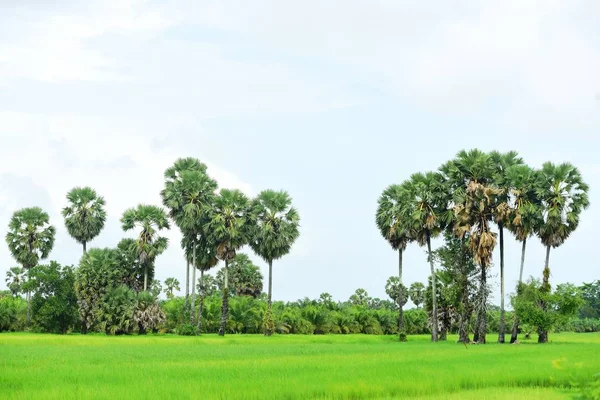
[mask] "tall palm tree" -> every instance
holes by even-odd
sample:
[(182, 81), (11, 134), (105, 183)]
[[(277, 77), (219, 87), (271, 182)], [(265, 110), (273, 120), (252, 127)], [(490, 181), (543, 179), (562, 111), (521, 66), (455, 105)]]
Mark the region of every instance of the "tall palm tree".
[[(526, 165), (515, 165), (508, 168), (506, 172), (507, 185), (510, 189), (511, 205), (509, 222), (506, 226), (512, 232), (515, 237), (522, 245), (517, 293), (520, 293), (523, 277), (527, 239), (538, 230), (542, 219), (541, 204), (539, 199), (536, 194), (535, 181), (536, 183), (536, 171)], [(514, 318), (510, 343), (516, 343), (518, 336), (518, 332), (519, 322), (516, 316)]]
[(7, 272), (5, 281), (9, 289), (15, 298), (21, 291), (21, 289), (23, 284), (25, 280), (25, 271), (23, 267), (15, 266), (10, 268)]
[[(430, 266), (432, 281), (432, 306), (433, 316), (437, 315), (437, 298), (436, 277), (433, 253), (431, 247), (431, 239), (436, 237), (452, 222), (452, 212), (449, 206), (448, 188), (441, 173), (428, 172), (424, 174), (420, 173), (413, 174), (407, 184), (407, 189), (409, 193), (409, 200), (404, 211), (409, 224), (407, 230), (420, 246), (427, 246), (428, 259)], [(434, 317), (432, 327), (432, 341), (438, 342), (438, 327)]]
[[(50, 225), (48, 214), (38, 207), (20, 209), (14, 213), (9, 223), (9, 229), (5, 239), (13, 258), (22, 265), (25, 270), (29, 273), (30, 269), (36, 266), (41, 259), (45, 259), (49, 256), (54, 244), (56, 231), (54, 226)], [(29, 324), (31, 316), (30, 293), (31, 292), (27, 291), (27, 300), (28, 304), (27, 313), (27, 324)]]
[(89, 187), (76, 187), (67, 194), (67, 198), (69, 205), (62, 210), (62, 214), (65, 219), (65, 225), (69, 234), (78, 242), (82, 244), (84, 254), (86, 251), (87, 243), (97, 237), (103, 228), (106, 220), (106, 213), (104, 209), (105, 203), (104, 198), (97, 195), (96, 191)]
[(174, 292), (175, 290), (179, 291), (180, 289), (180, 283), (177, 279), (173, 277), (170, 277), (164, 280), (165, 287), (164, 291), (168, 299), (172, 299), (176, 296), (174, 296)]
[(228, 287), (228, 265), (230, 261), (234, 259), (236, 255), (236, 251), (249, 242), (251, 238), (252, 228), (253, 223), (249, 199), (239, 190), (222, 189), (219, 195), (215, 198), (209, 213), (208, 221), (205, 226), (205, 232), (207, 232), (211, 242), (216, 244), (217, 251), (216, 252), (218, 259), (225, 261), (223, 298), (221, 319), (219, 335), (223, 336), (225, 333), (228, 314), (228, 302), (229, 298)]
[[(206, 214), (217, 189), (217, 183), (207, 175), (207, 166), (195, 158), (180, 158), (172, 166), (165, 171), (165, 187), (161, 192), (163, 204), (169, 211), (169, 215), (180, 229), (183, 235), (190, 239), (189, 247), (193, 250), (197, 247), (193, 244), (198, 242), (203, 234), (202, 229), (207, 220)], [(196, 265), (194, 253), (191, 258), (186, 256), (186, 310), (189, 304), (189, 265)], [(191, 311), (195, 305), (195, 278), (196, 268), (192, 268), (192, 278)], [(193, 312), (190, 312), (190, 323), (193, 323)]]
[(402, 299), (408, 296), (402, 293), (403, 286), (402, 282), (403, 268), (403, 253), (408, 243), (414, 240), (409, 233), (408, 228), (408, 223), (406, 214), (407, 206), (410, 202), (410, 193), (407, 189), (407, 183), (400, 185), (392, 185), (385, 189), (378, 201), (378, 206), (376, 214), (376, 224), (379, 229), (381, 234), (388, 242), (393, 250), (398, 251), (398, 274), (399, 282), (397, 295), (399, 307), (399, 337), (400, 341), (406, 341), (403, 312), (403, 303)]
[(510, 221), (511, 208), (509, 202), (511, 191), (510, 183), (507, 177), (507, 169), (513, 166), (525, 164), (523, 159), (519, 157), (517, 151), (512, 151), (504, 153), (493, 151), (490, 156), (495, 168), (495, 172), (493, 176), (493, 181), (495, 186), (503, 191), (496, 196), (496, 204), (493, 210), (493, 219), (498, 227), (499, 233), (500, 268), (501, 306), (499, 330), (498, 343), (505, 343), (506, 324), (505, 317), (505, 287), (504, 264), (504, 229)]
[(267, 310), (265, 314), (264, 329), (265, 336), (271, 336), (275, 330), (272, 313), (272, 269), (273, 261), (279, 259), (290, 252), (292, 246), (299, 236), (299, 215), (297, 211), (292, 205), (292, 200), (288, 193), (284, 191), (263, 190), (252, 203), (252, 211), (255, 223), (250, 246), (256, 254), (268, 263), (269, 267)]
[(456, 158), (442, 166), (441, 170), (447, 178), (452, 188), (455, 219), (453, 231), (459, 238), (467, 240), (475, 261), (480, 266), (481, 272), (478, 310), (474, 342), (486, 343), (487, 317), (487, 269), (491, 266), (492, 254), (496, 244), (496, 233), (491, 231), (490, 226), (493, 216), (493, 212), (497, 203), (496, 198), (502, 191), (493, 186), (493, 179), (496, 169), (490, 155), (475, 149), (468, 151), (464, 150), (458, 153)]
[[(543, 275), (542, 290), (550, 292), (549, 278), (550, 274), (549, 263), (550, 249), (558, 247), (563, 244), (573, 231), (578, 227), (582, 211), (589, 206), (588, 187), (584, 182), (578, 169), (568, 162), (558, 165), (546, 162), (543, 166), (538, 177), (536, 188), (537, 194), (541, 200), (543, 212), (543, 222), (540, 226), (537, 233), (546, 248), (546, 257)], [(544, 343), (548, 341), (548, 330), (539, 330), (538, 343)]]
[(153, 277), (154, 262), (157, 256), (163, 253), (166, 249), (168, 245), (168, 239), (164, 237), (159, 236), (159, 231), (170, 227), (167, 215), (162, 208), (150, 205), (138, 205), (137, 208), (132, 208), (125, 211), (121, 220), (123, 230), (128, 231), (139, 227), (140, 231), (135, 242), (139, 261), (144, 270), (144, 291), (148, 290), (148, 281), (149, 269), (152, 269), (151, 273)]

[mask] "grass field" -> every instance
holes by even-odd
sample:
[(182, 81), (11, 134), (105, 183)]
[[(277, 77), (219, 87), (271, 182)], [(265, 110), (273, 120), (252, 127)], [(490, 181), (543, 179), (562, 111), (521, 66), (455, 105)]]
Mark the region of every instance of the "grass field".
[(600, 371), (600, 334), (554, 334), (549, 345), (536, 345), (533, 341), (516, 345), (462, 346), (450, 341), (436, 344), (430, 343), (427, 337), (410, 337), (408, 343), (397, 343), (394, 337), (356, 335), (350, 336), (276, 336), (272, 337), (231, 335), (224, 338), (210, 335), (201, 337), (153, 336), (145, 337), (65, 336), (22, 334), (0, 334), (0, 397), (57, 399), (72, 398), (151, 398), (172, 399), (189, 398), (212, 399), (383, 399), (406, 398), (463, 399), (560, 399), (572, 397), (575, 393), (569, 386), (575, 376), (589, 376)]

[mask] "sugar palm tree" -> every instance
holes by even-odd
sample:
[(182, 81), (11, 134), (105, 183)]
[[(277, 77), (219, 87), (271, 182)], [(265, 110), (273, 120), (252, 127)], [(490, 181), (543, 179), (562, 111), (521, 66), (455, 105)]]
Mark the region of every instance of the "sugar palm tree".
[(523, 159), (519, 157), (517, 151), (512, 151), (505, 153), (494, 151), (489, 155), (494, 166), (495, 170), (493, 177), (494, 186), (502, 190), (496, 197), (496, 203), (493, 212), (493, 219), (498, 227), (499, 233), (500, 271), (501, 304), (498, 343), (505, 343), (506, 322), (505, 319), (505, 288), (504, 265), (504, 229), (510, 221), (511, 209), (509, 203), (511, 192), (510, 182), (507, 177), (507, 170), (512, 166), (524, 164)]
[[(527, 239), (538, 230), (542, 219), (542, 212), (541, 203), (536, 194), (535, 181), (536, 183), (536, 171), (526, 165), (515, 165), (508, 168), (506, 172), (507, 185), (510, 189), (511, 193), (511, 202), (510, 219), (507, 227), (522, 245), (517, 293), (520, 292), (523, 277)], [(518, 336), (519, 321), (515, 315), (514, 319), (510, 343), (516, 343)]]
[[(409, 201), (404, 208), (403, 214), (407, 215), (408, 226), (407, 230), (420, 246), (427, 246), (427, 251), (432, 281), (432, 304), (433, 316), (437, 315), (437, 303), (436, 278), (433, 253), (431, 247), (431, 239), (437, 237), (452, 221), (453, 216), (449, 204), (448, 188), (441, 173), (429, 172), (424, 174), (420, 173), (413, 174), (407, 184), (407, 190), (409, 194)], [(438, 327), (434, 320), (432, 327), (432, 341), (438, 342)]]
[(375, 220), (381, 234), (388, 242), (393, 250), (398, 251), (398, 277), (399, 281), (397, 297), (397, 302), (399, 305), (399, 326), (398, 324), (399, 337), (401, 341), (406, 341), (403, 312), (403, 303), (402, 299), (408, 296), (402, 293), (403, 257), (403, 253), (408, 243), (414, 240), (409, 233), (408, 228), (409, 224), (406, 216), (407, 206), (411, 202), (410, 193), (407, 189), (407, 183), (403, 185), (392, 185), (385, 189), (378, 201), (378, 206)]
[(292, 200), (288, 193), (284, 191), (263, 190), (252, 203), (252, 211), (255, 223), (250, 242), (250, 246), (256, 254), (268, 263), (269, 267), (268, 290), (267, 310), (265, 314), (264, 329), (265, 336), (271, 336), (274, 331), (274, 324), (272, 314), (272, 269), (273, 261), (279, 259), (290, 252), (292, 246), (299, 236), (299, 216), (297, 211), (292, 205)]
[(208, 221), (205, 226), (205, 232), (207, 232), (211, 242), (216, 244), (216, 254), (219, 259), (225, 261), (223, 297), (221, 321), (219, 335), (223, 336), (225, 334), (228, 312), (228, 302), (229, 298), (228, 287), (228, 263), (235, 258), (237, 250), (248, 243), (251, 239), (252, 227), (252, 215), (250, 211), (250, 203), (248, 198), (239, 190), (222, 189), (210, 208)]
[(89, 187), (76, 187), (67, 194), (67, 199), (69, 203), (62, 211), (68, 233), (72, 237), (83, 246), (83, 252), (86, 252), (87, 243), (97, 237), (103, 228), (106, 220), (106, 213), (104, 209), (105, 203), (104, 198), (97, 195), (96, 191)]
[(153, 277), (153, 272), (154, 262), (157, 256), (161, 254), (166, 250), (168, 243), (168, 239), (164, 237), (159, 236), (159, 231), (170, 227), (167, 215), (162, 208), (150, 205), (139, 205), (135, 208), (132, 208), (125, 211), (121, 220), (123, 230), (128, 231), (137, 228), (141, 228), (135, 244), (139, 261), (144, 269), (144, 291), (147, 291), (149, 270), (152, 268), (151, 272)]
[(165, 287), (164, 291), (168, 299), (172, 299), (176, 296), (174, 296), (174, 290), (179, 291), (180, 289), (180, 283), (177, 279), (173, 277), (170, 277), (164, 280)]
[[(22, 209), (14, 213), (9, 223), (9, 230), (5, 238), (11, 254), (16, 261), (28, 272), (38, 264), (39, 260), (46, 259), (49, 255), (54, 245), (56, 230), (50, 223), (48, 214), (38, 207)], [(27, 313), (27, 323), (29, 324), (31, 316), (30, 293), (31, 292), (27, 291), (27, 300), (28, 304)]]
[(10, 268), (7, 272), (5, 281), (9, 289), (15, 298), (21, 291), (21, 289), (23, 284), (25, 280), (25, 271), (23, 267), (15, 266)]
[[(173, 166), (165, 171), (165, 187), (161, 192), (163, 205), (169, 209), (169, 215), (180, 229), (185, 238), (190, 239), (189, 248), (196, 249), (195, 243), (201, 239), (203, 226), (206, 222), (206, 213), (215, 195), (217, 183), (206, 174), (207, 166), (195, 158), (181, 158), (176, 161)], [(194, 253), (190, 259), (186, 254), (186, 310), (189, 303), (189, 264), (196, 265)], [(192, 294), (191, 309), (194, 310), (195, 296), (195, 275), (196, 271), (195, 267), (192, 271)], [(193, 312), (190, 312), (190, 319), (193, 324)]]
[(468, 151), (460, 151), (455, 158), (440, 168), (452, 186), (455, 219), (452, 231), (459, 237), (467, 240), (475, 261), (480, 267), (481, 271), (478, 312), (474, 341), (485, 344), (487, 325), (487, 269), (491, 266), (492, 254), (496, 244), (496, 233), (491, 231), (490, 226), (497, 201), (495, 200), (501, 191), (493, 186), (493, 178), (496, 171), (495, 164), (489, 155), (476, 149)]
[[(549, 263), (550, 249), (558, 247), (563, 244), (573, 231), (579, 226), (581, 212), (589, 206), (588, 187), (584, 182), (578, 169), (569, 163), (557, 165), (547, 162), (543, 166), (538, 176), (536, 188), (536, 192), (542, 203), (543, 217), (543, 222), (540, 226), (537, 233), (546, 248), (546, 257), (543, 275), (542, 290), (550, 293), (550, 285), (549, 280), (550, 272)], [(548, 332), (544, 330), (539, 330), (538, 343), (544, 343), (548, 341)]]

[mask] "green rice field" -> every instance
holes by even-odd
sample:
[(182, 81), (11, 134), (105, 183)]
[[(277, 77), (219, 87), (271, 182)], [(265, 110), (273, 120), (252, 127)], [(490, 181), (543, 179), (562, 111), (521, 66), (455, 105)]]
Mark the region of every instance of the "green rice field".
[(0, 399), (62, 399), (69, 398), (92, 399), (154, 398), (161, 399), (414, 399), (552, 399), (573, 398), (577, 393), (571, 382), (600, 373), (600, 334), (553, 334), (548, 345), (537, 345), (533, 339), (516, 345), (460, 345), (451, 340), (434, 344), (425, 336), (409, 337), (409, 343), (400, 343), (392, 336), (341, 335), (321, 336), (282, 335), (269, 338), (257, 335), (244, 335), (188, 337), (168, 336), (126, 336), (120, 337), (68, 335), (62, 336), (20, 333), (0, 334)]

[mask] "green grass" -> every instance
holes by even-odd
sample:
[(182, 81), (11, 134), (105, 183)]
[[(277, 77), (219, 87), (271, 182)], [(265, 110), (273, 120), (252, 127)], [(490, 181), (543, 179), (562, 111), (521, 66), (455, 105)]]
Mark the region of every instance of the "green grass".
[(199, 337), (153, 336), (144, 337), (65, 336), (22, 334), (0, 334), (0, 398), (36, 398), (53, 399), (76, 398), (247, 399), (383, 399), (406, 398), (471, 399), (559, 399), (571, 397), (575, 392), (569, 389), (573, 376), (588, 376), (600, 371), (600, 334), (554, 334), (549, 345), (536, 345), (533, 341), (516, 345), (462, 346), (450, 341), (436, 344), (430, 343), (427, 337), (409, 337), (409, 343), (397, 343), (394, 337), (354, 335), (350, 336), (276, 336), (272, 337), (231, 335), (224, 338), (211, 335)]

